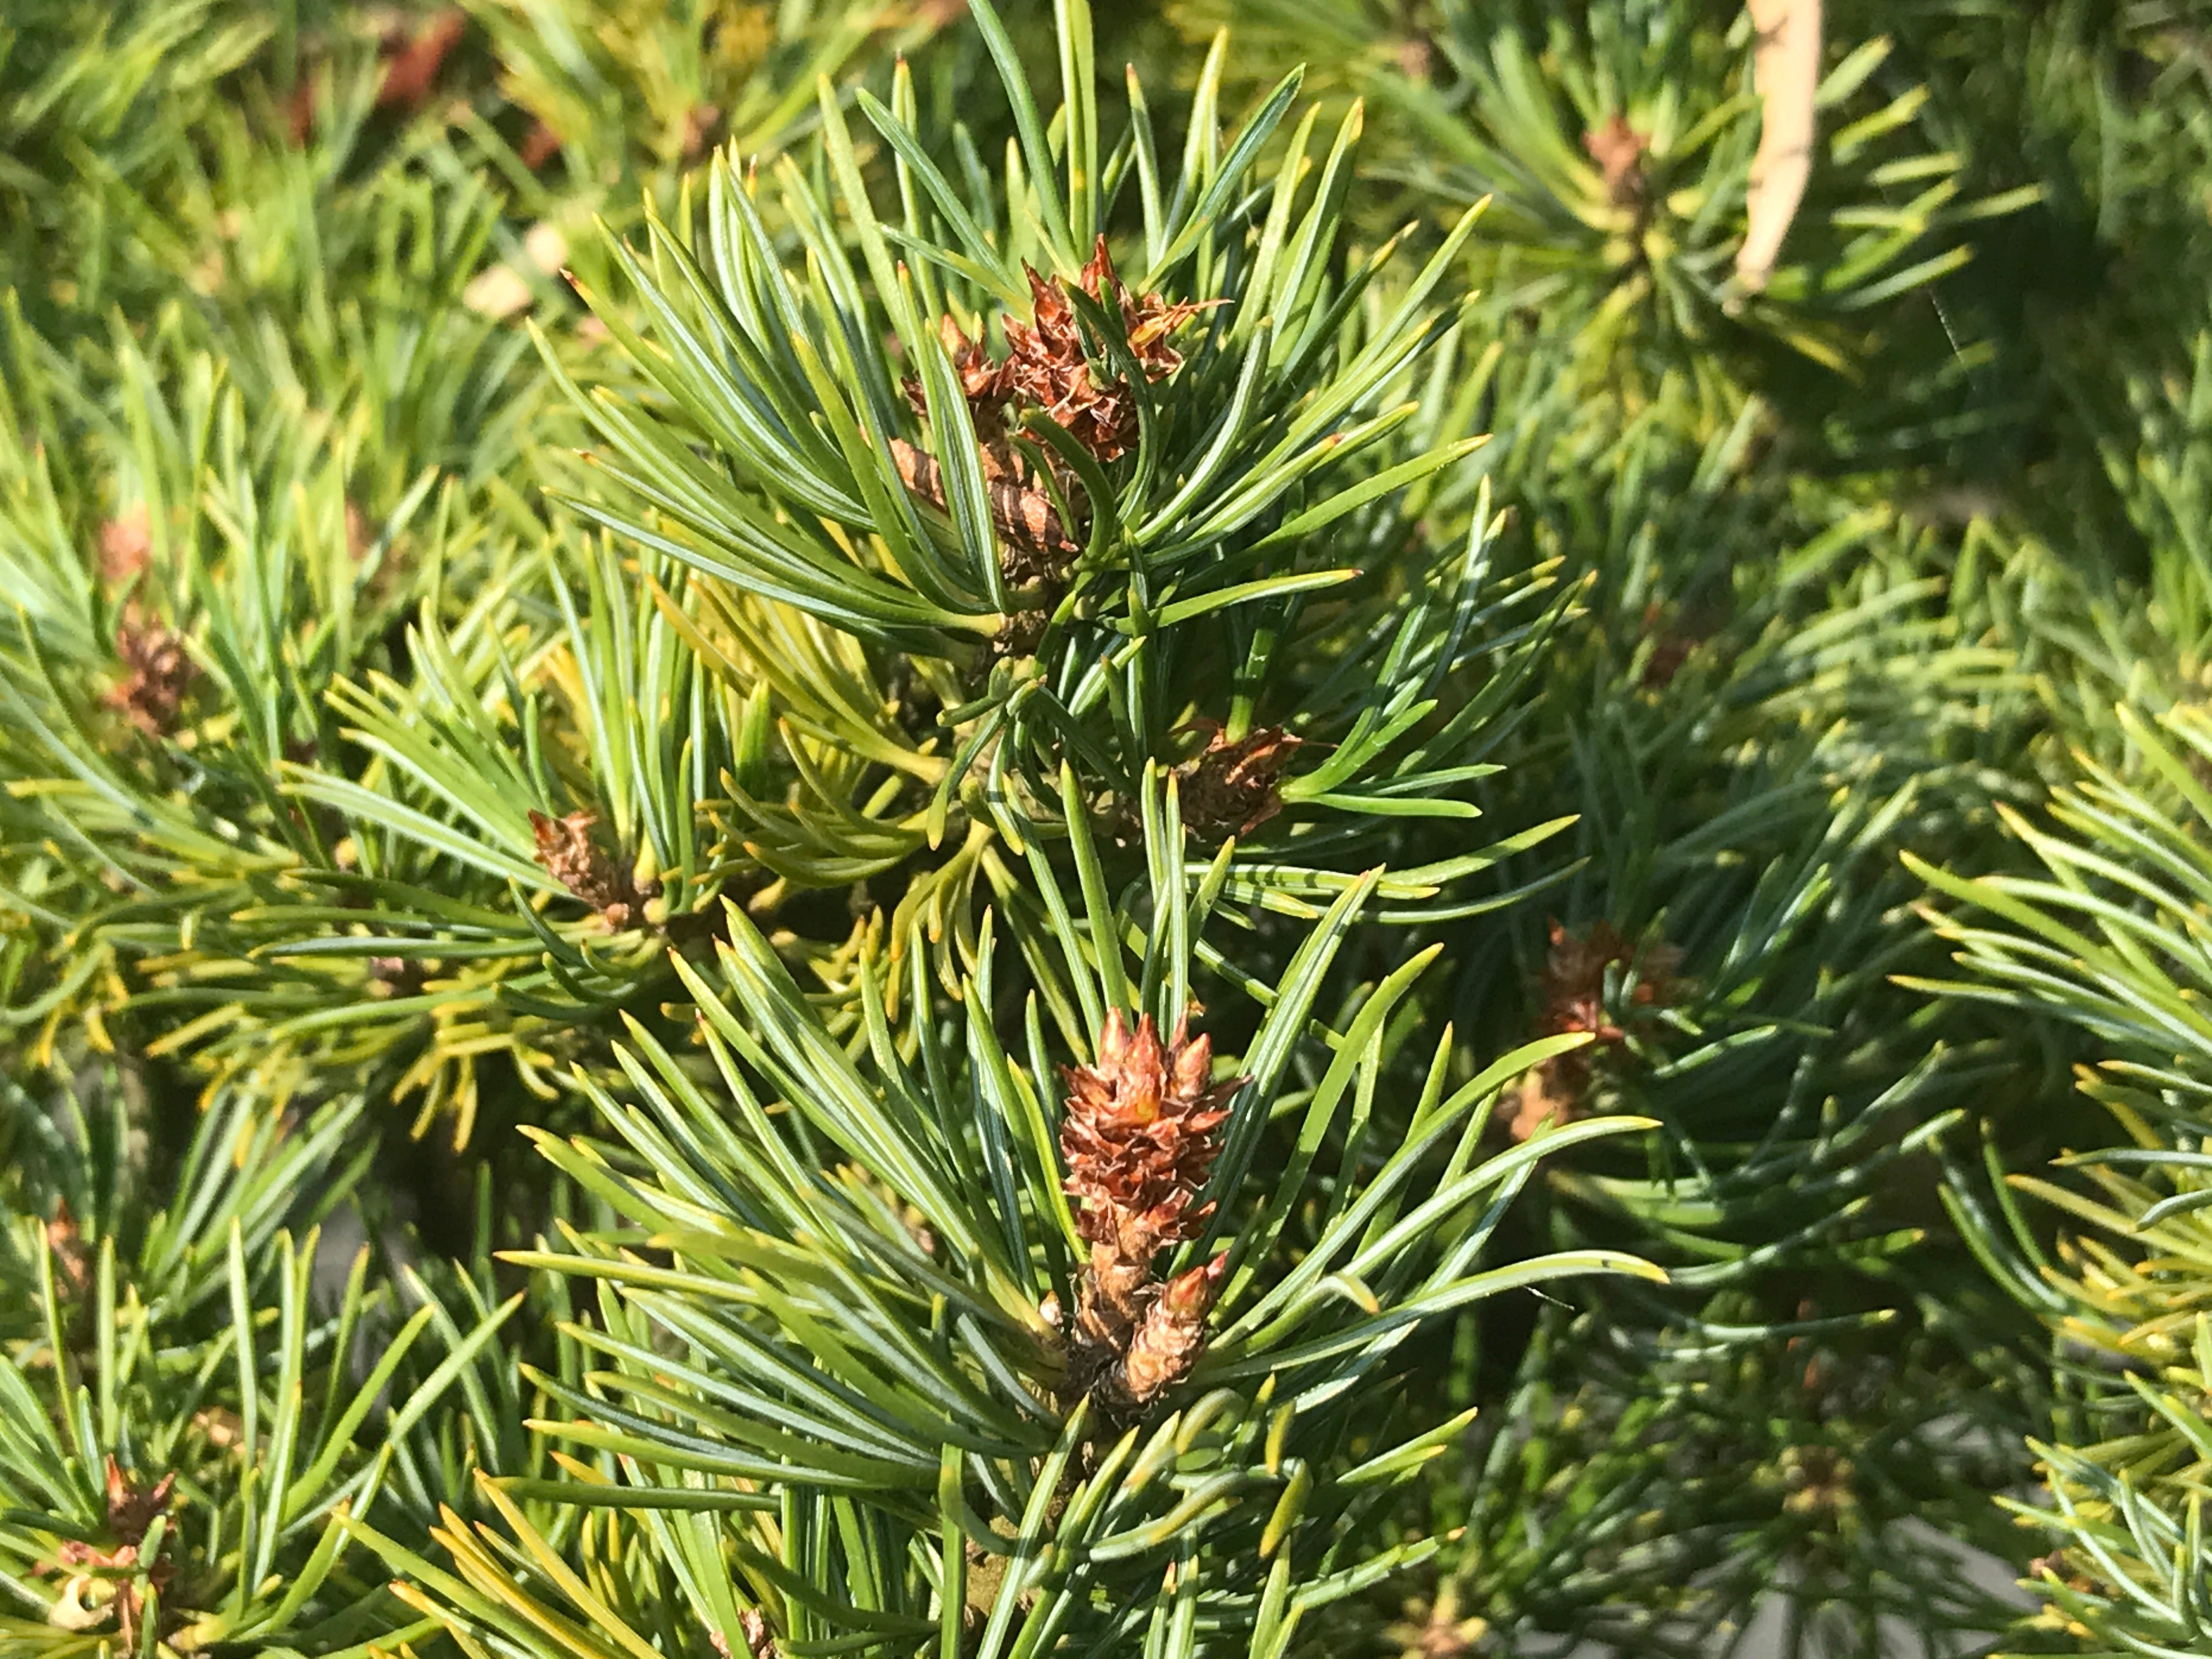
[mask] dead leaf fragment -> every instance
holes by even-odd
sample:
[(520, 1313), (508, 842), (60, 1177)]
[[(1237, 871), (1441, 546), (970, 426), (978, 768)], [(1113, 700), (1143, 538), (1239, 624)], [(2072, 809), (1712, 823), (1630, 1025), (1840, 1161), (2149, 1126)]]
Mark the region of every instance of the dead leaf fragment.
[(1762, 291), (1771, 276), (1783, 242), (1802, 201), (1809, 176), (1814, 138), (1814, 100), (1820, 77), (1821, 23), (1820, 0), (1747, 0), (1757, 38), (1753, 72), (1762, 109), (1761, 139), (1752, 165), (1747, 203), (1747, 227), (1734, 266), (1739, 284), (1748, 292)]

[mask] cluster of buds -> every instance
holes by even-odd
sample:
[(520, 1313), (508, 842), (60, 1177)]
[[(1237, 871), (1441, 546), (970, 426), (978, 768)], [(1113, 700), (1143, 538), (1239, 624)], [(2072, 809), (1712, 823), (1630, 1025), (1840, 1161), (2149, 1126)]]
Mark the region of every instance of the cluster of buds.
[(1675, 1000), (1680, 988), (1673, 973), (1680, 961), (1680, 951), (1662, 944), (1638, 952), (1608, 923), (1601, 922), (1577, 938), (1555, 920), (1550, 925), (1550, 953), (1539, 981), (1539, 1036), (1588, 1033), (1593, 1043), (1545, 1060), (1522, 1079), (1510, 1133), (1516, 1140), (1526, 1139), (1547, 1121), (1570, 1121), (1577, 1115), (1591, 1081), (1593, 1048), (1622, 1043), (1628, 1033), (1613, 1020), (1605, 1006), (1605, 983), (1609, 969), (1641, 964), (1629, 1001), (1638, 1011), (1665, 1006)]
[(1278, 727), (1257, 727), (1233, 742), (1216, 722), (1195, 722), (1199, 730), (1211, 730), (1206, 748), (1177, 769), (1181, 818), (1188, 830), (1206, 844), (1216, 844), (1230, 836), (1246, 837), (1280, 811), (1279, 779), (1304, 741)]
[(138, 1650), (145, 1602), (141, 1580), (159, 1594), (166, 1592), (173, 1571), (173, 1564), (161, 1553), (149, 1564), (140, 1559), (146, 1536), (155, 1518), (167, 1513), (173, 1496), (175, 1475), (167, 1474), (146, 1492), (136, 1489), (111, 1455), (105, 1464), (106, 1522), (111, 1542), (95, 1543), (76, 1539), (64, 1539), (49, 1569), (65, 1571), (70, 1575), (49, 1613), (49, 1622), (70, 1629), (91, 1629), (105, 1623), (112, 1611), (121, 1650), (132, 1653)]
[[(1103, 377), (1087, 354), (1084, 333), (1066, 283), (1024, 266), (1033, 300), (1030, 321), (1009, 315), (1002, 322), (1008, 355), (994, 362), (981, 342), (969, 342), (949, 317), (940, 325), (981, 441), (988, 447), (1004, 438), (1008, 409), (1017, 405), (1038, 409), (1102, 463), (1126, 454), (1138, 434), (1135, 399), (1127, 377), (1117, 371)], [(1119, 311), (1130, 353), (1149, 382), (1171, 375), (1183, 361), (1168, 337), (1207, 305), (1195, 302), (1169, 302), (1158, 294), (1133, 297), (1115, 270), (1103, 235), (1077, 279), (1085, 295)], [(919, 381), (909, 379), (904, 389), (919, 412), (926, 412)]]
[[(983, 341), (969, 339), (951, 316), (941, 320), (939, 331), (969, 410), (1007, 578), (1017, 586), (1054, 583), (1079, 547), (1048, 489), (1009, 439), (1010, 414), (1016, 407), (1036, 409), (1102, 463), (1119, 459), (1135, 443), (1138, 424), (1136, 398), (1125, 373), (1102, 371), (1088, 355), (1083, 327), (1066, 283), (1025, 267), (1032, 296), (1031, 319), (1004, 318), (1006, 356), (994, 360)], [(1086, 296), (1118, 310), (1131, 355), (1148, 381), (1163, 380), (1182, 364), (1168, 337), (1206, 305), (1168, 301), (1158, 294), (1133, 296), (1115, 272), (1103, 236), (1077, 280)], [(894, 440), (891, 450), (907, 489), (943, 507), (943, 480), (934, 461), (902, 441)], [(1075, 476), (1054, 461), (1050, 483), (1073, 511)], [(903, 390), (918, 413), (927, 412), (920, 380), (908, 378)]]
[(538, 862), (571, 893), (599, 912), (612, 931), (622, 932), (644, 924), (647, 903), (661, 895), (659, 881), (640, 881), (634, 868), (623, 866), (598, 844), (591, 833), (598, 819), (587, 811), (554, 818), (532, 810), (530, 814)]
[(1080, 1284), (1073, 1332), (1075, 1380), (1112, 1412), (1140, 1407), (1188, 1375), (1203, 1347), (1205, 1327), (1227, 1265), (1224, 1254), (1161, 1283), (1153, 1269), (1160, 1252), (1200, 1237), (1213, 1209), (1197, 1201), (1218, 1151), (1218, 1133), (1243, 1079), (1212, 1082), (1210, 1040), (1189, 1037), (1183, 1021), (1164, 1046), (1148, 1015), (1132, 1034), (1116, 1009), (1109, 1014), (1095, 1065), (1066, 1068), (1068, 1095), (1060, 1134), (1068, 1193), (1078, 1201), (1077, 1226), (1091, 1249)]
[[(1064, 284), (1026, 270), (1033, 300), (1033, 320), (1027, 324), (1010, 316), (1003, 324), (1009, 355), (1000, 367), (994, 394), (1000, 401), (1036, 406), (1103, 463), (1126, 454), (1137, 435), (1136, 404), (1128, 380), (1118, 372), (1103, 381), (1087, 359), (1077, 314)], [(1168, 303), (1158, 294), (1133, 297), (1114, 270), (1103, 235), (1078, 279), (1085, 295), (1118, 309), (1131, 354), (1148, 381), (1157, 382), (1173, 374), (1183, 360), (1167, 338), (1205, 306), (1193, 302)]]
[(106, 701), (149, 737), (165, 737), (174, 732), (183, 705), (200, 672), (180, 634), (164, 626), (143, 621), (133, 607), (118, 627), (115, 645), (125, 674), (106, 693)]

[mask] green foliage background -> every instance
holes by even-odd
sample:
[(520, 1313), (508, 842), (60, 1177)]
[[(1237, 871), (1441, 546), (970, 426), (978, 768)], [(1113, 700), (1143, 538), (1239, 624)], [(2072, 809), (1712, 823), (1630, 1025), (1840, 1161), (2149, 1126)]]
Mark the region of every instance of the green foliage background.
[[(236, 0), (18, 0), (0, 25), (0, 1652), (353, 1655), (1550, 1653), (1587, 1637), (1633, 1655), (1726, 1655), (1773, 1595), (1791, 1652), (2195, 1653), (2209, 1624), (2212, 965), (2212, 15), (2191, 0), (1829, 4), (1812, 185), (1761, 291), (1733, 278), (1760, 125), (1749, 18), (1723, 0), (1172, 0), (1097, 8), (923, 0), (470, 0), (453, 9)], [(1168, 1270), (1229, 1251), (1205, 1354), (1173, 1396), (1124, 1424), (1079, 1397), (1053, 1310), (1082, 1261), (1056, 1150), (1064, 1067), (1092, 1062), (1108, 1009), (1173, 1020), (1194, 1005), (1239, 1098), (1204, 1194), (1220, 1212)], [(1034, 411), (1010, 441), (1071, 537), (1044, 579), (1016, 567), (938, 319), (1006, 351), (1039, 270), (1069, 291), (1103, 235), (1132, 292), (1200, 307), (1155, 377), (1117, 307), (1073, 292), (1095, 381), (1121, 375), (1139, 436), (1103, 458)], [(1214, 736), (1286, 744), (1283, 771), (1223, 808)], [(591, 868), (548, 857), (538, 822), (589, 818)], [(1965, 1552), (2007, 1563), (2021, 1596), (1977, 1589)], [(915, 442), (939, 464), (933, 496), (897, 471)]]

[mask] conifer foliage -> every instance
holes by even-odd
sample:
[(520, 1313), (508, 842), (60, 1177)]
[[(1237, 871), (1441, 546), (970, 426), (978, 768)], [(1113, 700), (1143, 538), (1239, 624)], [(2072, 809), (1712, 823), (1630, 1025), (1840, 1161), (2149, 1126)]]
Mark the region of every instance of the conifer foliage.
[[(2212, 72), (2190, 6), (1739, 7), (1729, 0), (1176, 0), (1093, 10), (1084, 0), (465, 0), (461, 5), (29, 0), (0, 20), (0, 1652), (56, 1658), (1209, 1656), (1734, 1653), (1764, 1614), (1790, 1654), (2195, 1653), (2207, 1639), (2206, 990), (2205, 440)], [(1809, 126), (1809, 172), (1779, 220), (1762, 170)], [(1776, 11), (1813, 57), (1774, 69)]]

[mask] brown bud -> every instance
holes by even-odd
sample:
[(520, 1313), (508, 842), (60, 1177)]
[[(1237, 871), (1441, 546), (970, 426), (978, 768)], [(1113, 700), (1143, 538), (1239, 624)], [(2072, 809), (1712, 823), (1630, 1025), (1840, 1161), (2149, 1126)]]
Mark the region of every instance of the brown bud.
[(1187, 1376), (1203, 1350), (1206, 1319), (1216, 1299), (1227, 1267), (1226, 1251), (1170, 1280), (1150, 1307), (1130, 1342), (1121, 1371), (1121, 1389), (1133, 1403), (1144, 1404)]
[(1069, 1093), (1060, 1139), (1069, 1171), (1067, 1190), (1082, 1206), (1077, 1220), (1085, 1237), (1130, 1261), (1146, 1265), (1159, 1249), (1197, 1237), (1208, 1212), (1193, 1205), (1218, 1152), (1217, 1133), (1242, 1079), (1210, 1086), (1211, 1048), (1207, 1037), (1188, 1038), (1182, 1023), (1164, 1049), (1148, 1015), (1131, 1034), (1117, 1009), (1109, 1014), (1095, 1066), (1066, 1068)]
[(599, 911), (611, 929), (620, 931), (643, 925), (645, 903), (661, 894), (659, 882), (638, 884), (632, 871), (622, 866), (592, 840), (591, 832), (598, 820), (591, 812), (577, 812), (556, 819), (532, 810), (529, 815), (536, 842), (537, 861), (574, 895)]
[(723, 112), (719, 106), (710, 103), (702, 103), (693, 107), (686, 116), (681, 157), (687, 162), (695, 161), (706, 154), (723, 118)]
[(423, 106), (447, 57), (465, 31), (468, 18), (459, 8), (448, 8), (425, 20), (410, 35), (402, 35), (388, 47), (384, 73), (374, 103), (379, 109), (398, 108), (410, 112)]
[(1093, 1243), (1091, 1258), (1077, 1297), (1076, 1334), (1091, 1348), (1118, 1353), (1126, 1349), (1144, 1312), (1145, 1297), (1152, 1283), (1149, 1258), (1137, 1261), (1122, 1255), (1113, 1243)]
[(1632, 1008), (1638, 1011), (1668, 1006), (1680, 996), (1682, 988), (1674, 973), (1681, 955), (1674, 946), (1658, 943), (1638, 951), (1608, 923), (1601, 922), (1577, 936), (1555, 920), (1550, 923), (1550, 952), (1536, 987), (1541, 1002), (1537, 1027), (1542, 1036), (1585, 1031), (1595, 1040), (1590, 1046), (1547, 1059), (1521, 1080), (1517, 1112), (1510, 1127), (1516, 1139), (1524, 1139), (1546, 1121), (1572, 1121), (1589, 1086), (1594, 1051), (1623, 1043), (1628, 1035), (1605, 1008), (1605, 983), (1608, 969), (1637, 965), (1640, 972), (1629, 998)]
[(357, 562), (365, 558), (374, 548), (376, 537), (365, 514), (357, 503), (349, 500), (344, 506), (344, 532), (349, 556)]
[(562, 149), (562, 142), (556, 131), (543, 119), (536, 120), (525, 136), (518, 154), (526, 168), (534, 172), (550, 161)]
[(1649, 141), (1634, 130), (1621, 113), (1615, 112), (1602, 126), (1585, 131), (1582, 142), (1586, 153), (1598, 165), (1610, 204), (1617, 209), (1635, 206), (1644, 199), (1644, 184), (1640, 165)]
[(46, 1226), (46, 1238), (65, 1295), (82, 1297), (91, 1285), (91, 1256), (65, 1199), (57, 1202), (55, 1216)]
[(1079, 1285), (1072, 1333), (1071, 1374), (1078, 1386), (1117, 1410), (1140, 1406), (1186, 1374), (1196, 1358), (1225, 1260), (1218, 1258), (1162, 1286), (1152, 1267), (1162, 1249), (1200, 1237), (1212, 1215), (1212, 1206), (1195, 1201), (1210, 1175), (1231, 1101), (1244, 1079), (1212, 1082), (1210, 1039), (1190, 1036), (1182, 1019), (1164, 1044), (1148, 1015), (1132, 1030), (1118, 1010), (1109, 1012), (1092, 1066), (1066, 1068), (1068, 1089), (1060, 1139), (1079, 1231), (1092, 1248)]
[(1304, 740), (1275, 727), (1258, 727), (1232, 743), (1216, 722), (1200, 721), (1199, 729), (1212, 729), (1212, 738), (1205, 749), (1177, 769), (1180, 807), (1186, 829), (1203, 843), (1249, 836), (1281, 810), (1280, 780)]
[(183, 705), (200, 672), (180, 634), (161, 625), (143, 622), (133, 609), (118, 627), (116, 643), (125, 676), (106, 693), (106, 702), (124, 713), (142, 732), (155, 738), (173, 732)]
[[(757, 1609), (745, 1609), (740, 1614), (739, 1634), (745, 1644), (748, 1659), (775, 1659), (776, 1650), (764, 1616)], [(720, 1631), (709, 1632), (709, 1644), (726, 1659), (735, 1659), (728, 1640)]]
[(101, 526), (100, 532), (100, 568), (104, 578), (118, 586), (126, 585), (146, 568), (150, 550), (150, 516), (146, 503), (137, 501)]
[(153, 1519), (167, 1510), (176, 1481), (174, 1473), (166, 1474), (153, 1487), (142, 1493), (126, 1479), (115, 1458), (110, 1454), (105, 1465), (105, 1491), (108, 1524), (117, 1537), (133, 1547), (142, 1541)]

